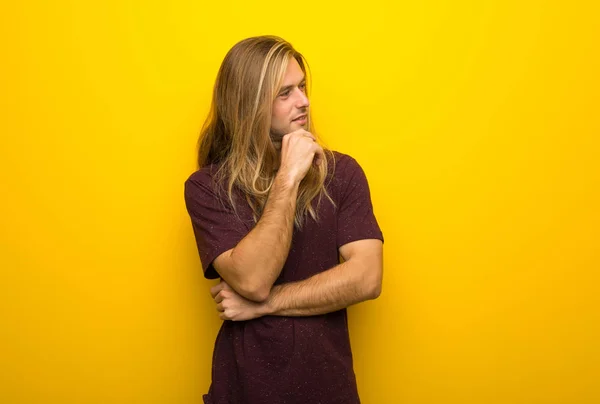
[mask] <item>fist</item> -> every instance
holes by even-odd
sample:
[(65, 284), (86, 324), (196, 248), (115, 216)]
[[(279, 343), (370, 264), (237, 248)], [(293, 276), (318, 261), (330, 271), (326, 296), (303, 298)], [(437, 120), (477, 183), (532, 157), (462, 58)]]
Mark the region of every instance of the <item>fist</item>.
[(312, 164), (319, 165), (324, 157), (323, 149), (318, 145), (314, 136), (309, 132), (303, 129), (299, 129), (284, 136), (282, 140), (280, 172), (289, 176), (298, 183), (304, 178)]

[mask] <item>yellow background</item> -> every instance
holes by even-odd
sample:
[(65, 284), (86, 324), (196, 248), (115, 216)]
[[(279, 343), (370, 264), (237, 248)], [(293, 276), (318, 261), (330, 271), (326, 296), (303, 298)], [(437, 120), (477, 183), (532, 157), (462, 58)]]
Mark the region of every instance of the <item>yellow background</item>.
[(313, 1), (300, 2), (90, 1), (7, 1), (0, 12), (1, 254), (0, 403), (25, 403), (199, 403), (209, 383), (212, 348), (219, 322), (207, 291), (212, 283), (202, 278), (191, 226), (183, 202), (183, 182), (195, 168), (195, 142), (208, 107), (215, 74), (227, 50), (242, 37), (273, 33), (288, 39), (308, 58), (314, 76), (312, 104), (317, 129), (330, 147), (352, 155), (363, 165), (370, 182), (376, 214), (386, 236), (384, 292), (378, 300), (350, 308), (351, 336), (362, 403), (451, 404), (600, 403), (600, 275), (600, 149), (599, 8), (590, 1), (371, 1), (360, 3)]

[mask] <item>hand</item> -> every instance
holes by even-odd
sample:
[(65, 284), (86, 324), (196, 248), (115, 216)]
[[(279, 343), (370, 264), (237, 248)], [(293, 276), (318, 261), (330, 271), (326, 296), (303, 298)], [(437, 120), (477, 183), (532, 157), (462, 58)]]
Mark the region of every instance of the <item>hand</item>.
[(297, 184), (301, 181), (307, 173), (313, 163), (318, 166), (324, 157), (323, 149), (317, 144), (314, 136), (309, 132), (303, 129), (299, 129), (284, 136), (282, 140), (281, 153), (281, 162), (279, 172), (285, 175), (289, 175)]
[(260, 317), (268, 313), (264, 304), (251, 301), (243, 297), (230, 287), (225, 281), (221, 281), (219, 284), (211, 288), (210, 292), (215, 302), (219, 316), (222, 320), (243, 321)]

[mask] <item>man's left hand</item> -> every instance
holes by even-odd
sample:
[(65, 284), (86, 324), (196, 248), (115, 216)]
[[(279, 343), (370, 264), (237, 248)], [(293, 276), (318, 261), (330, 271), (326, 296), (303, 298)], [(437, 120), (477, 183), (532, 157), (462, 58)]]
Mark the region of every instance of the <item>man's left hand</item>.
[(211, 294), (216, 304), (217, 311), (219, 312), (219, 317), (223, 320), (241, 321), (254, 319), (262, 316), (267, 313), (265, 304), (254, 302), (243, 297), (230, 287), (225, 281), (221, 281), (220, 283), (210, 289)]

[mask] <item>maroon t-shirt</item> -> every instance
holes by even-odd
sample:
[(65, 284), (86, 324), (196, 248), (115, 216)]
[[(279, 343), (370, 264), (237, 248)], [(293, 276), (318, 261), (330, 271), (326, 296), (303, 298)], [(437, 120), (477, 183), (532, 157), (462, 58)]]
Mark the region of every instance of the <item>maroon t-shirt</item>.
[[(206, 404), (350, 404), (359, 403), (349, 338), (346, 309), (326, 314), (302, 317), (267, 316), (247, 321), (224, 321), (215, 341), (212, 369), (212, 382), (208, 394), (203, 396)], [(339, 248), (346, 243), (362, 239), (384, 239), (374, 215), (367, 180), (362, 169), (352, 157), (335, 151), (335, 168), (331, 163), (326, 185), (335, 207), (325, 197), (320, 204), (318, 223), (308, 216), (302, 230), (294, 229), (290, 251), (276, 284), (303, 280), (339, 264)], [(215, 166), (207, 166), (192, 174), (185, 183), (185, 201), (191, 219), (205, 277), (211, 279), (219, 277), (212, 264), (216, 257), (235, 246), (254, 226), (251, 209), (247, 205), (238, 207), (238, 215), (218, 198), (228, 197), (224, 192), (218, 192), (214, 178)]]

